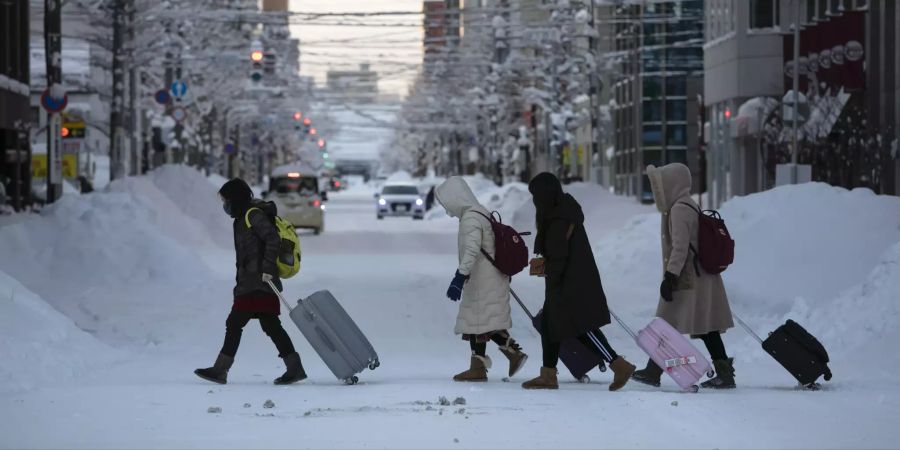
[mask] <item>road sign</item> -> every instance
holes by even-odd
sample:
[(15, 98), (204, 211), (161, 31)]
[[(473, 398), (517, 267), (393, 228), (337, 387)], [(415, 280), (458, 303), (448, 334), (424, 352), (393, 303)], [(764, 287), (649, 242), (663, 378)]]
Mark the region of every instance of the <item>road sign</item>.
[(183, 97), (186, 93), (187, 89), (187, 86), (185, 82), (181, 80), (177, 80), (171, 84), (171, 92), (174, 97), (179, 98)]
[(168, 91), (164, 89), (160, 89), (155, 93), (154, 97), (157, 103), (164, 105), (171, 103), (171, 96)]
[(224, 147), (224, 153), (228, 154), (232, 154), (235, 153), (235, 148), (233, 144), (231, 143), (227, 143)]
[(173, 119), (180, 123), (184, 121), (187, 117), (187, 113), (185, 109), (181, 107), (177, 107), (173, 109), (172, 110), (171, 115)]
[[(57, 132), (50, 132), (50, 136), (48, 150), (48, 176), (50, 183), (55, 184), (61, 183), (62, 168), (61, 153), (61, 133)], [(61, 130), (62, 117), (58, 114), (51, 114), (50, 119), (49, 130)]]
[(62, 98), (55, 98), (50, 95), (50, 89), (45, 89), (41, 96), (41, 104), (45, 110), (51, 113), (56, 113), (61, 111), (65, 109), (68, 102), (68, 97), (65, 93)]

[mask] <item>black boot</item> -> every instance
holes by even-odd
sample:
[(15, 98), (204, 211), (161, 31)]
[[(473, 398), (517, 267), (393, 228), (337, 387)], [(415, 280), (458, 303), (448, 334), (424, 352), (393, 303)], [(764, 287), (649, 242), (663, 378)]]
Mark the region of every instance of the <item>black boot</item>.
[(663, 370), (651, 360), (648, 360), (647, 366), (643, 369), (635, 371), (631, 376), (632, 379), (638, 382), (659, 388)]
[(220, 384), (226, 384), (227, 380), (227, 374), (233, 363), (234, 358), (230, 356), (220, 353), (215, 362), (213, 367), (198, 369), (194, 371), (196, 375), (206, 380)]
[(282, 357), (286, 366), (286, 372), (281, 376), (274, 380), (274, 384), (279, 385), (284, 385), (289, 384), (306, 379), (307, 376), (302, 366), (299, 354), (294, 352)]
[(714, 360), (713, 363), (716, 373), (715, 377), (700, 384), (702, 388), (719, 389), (731, 389), (736, 388), (736, 385), (734, 377), (733, 358), (729, 358), (725, 360)]

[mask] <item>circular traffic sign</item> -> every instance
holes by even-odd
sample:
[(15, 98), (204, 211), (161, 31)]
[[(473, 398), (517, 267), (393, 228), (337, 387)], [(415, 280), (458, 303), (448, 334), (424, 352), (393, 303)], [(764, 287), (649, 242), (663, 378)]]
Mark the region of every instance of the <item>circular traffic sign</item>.
[(235, 152), (235, 148), (233, 144), (231, 143), (227, 143), (224, 147), (224, 152), (227, 154), (231, 154)]
[(171, 101), (171, 96), (168, 91), (164, 89), (160, 89), (155, 93), (154, 97), (156, 102), (163, 105), (168, 105)]
[(174, 97), (180, 98), (185, 95), (187, 90), (187, 86), (185, 82), (181, 80), (177, 80), (171, 84), (171, 92)]
[(41, 98), (41, 104), (45, 110), (52, 113), (56, 113), (60, 112), (66, 108), (68, 101), (68, 97), (65, 93), (62, 98), (55, 98), (50, 95), (50, 89), (48, 88), (42, 93)]
[(171, 114), (172, 118), (178, 122), (181, 122), (185, 120), (187, 116), (187, 113), (185, 109), (181, 107), (177, 107), (172, 110)]

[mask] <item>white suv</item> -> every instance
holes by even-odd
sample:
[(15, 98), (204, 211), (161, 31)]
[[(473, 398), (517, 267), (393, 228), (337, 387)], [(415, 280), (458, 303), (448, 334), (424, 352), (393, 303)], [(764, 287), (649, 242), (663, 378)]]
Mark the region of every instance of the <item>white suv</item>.
[(425, 210), (425, 203), (416, 185), (411, 183), (405, 183), (389, 182), (384, 185), (380, 193), (375, 193), (376, 203), (376, 213), (379, 220), (387, 216), (411, 216), (415, 220), (420, 220), (424, 218)]

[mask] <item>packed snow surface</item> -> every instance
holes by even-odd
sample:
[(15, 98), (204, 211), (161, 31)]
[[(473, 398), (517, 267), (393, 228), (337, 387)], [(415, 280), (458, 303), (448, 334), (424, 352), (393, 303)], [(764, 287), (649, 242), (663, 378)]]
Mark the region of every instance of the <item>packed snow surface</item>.
[[(254, 322), (248, 325), (227, 385), (212, 385), (192, 375), (192, 369), (211, 365), (221, 344), (235, 278), (229, 221), (214, 194), (224, 179), (204, 176), (185, 167), (168, 165), (144, 177), (116, 181), (102, 192), (67, 196), (38, 215), (15, 216), (0, 226), (0, 448), (449, 448), (811, 448), (892, 448), (900, 438), (895, 422), (900, 415), (898, 300), (900, 273), (900, 199), (816, 184), (786, 187), (730, 201), (720, 209), (736, 241), (736, 263), (724, 273), (733, 309), (763, 335), (790, 317), (818, 336), (830, 353), (834, 378), (819, 393), (795, 390), (795, 381), (740, 328), (725, 333), (727, 349), (736, 359), (738, 390), (684, 394), (667, 378), (659, 390), (630, 382), (620, 393), (606, 391), (612, 374), (593, 371), (591, 384), (576, 383), (560, 364), (560, 391), (525, 392), (518, 385), (539, 372), (540, 340), (523, 313), (514, 306), (512, 333), (531, 357), (523, 370), (506, 383), (506, 361), (491, 343), (488, 348), (495, 365), (486, 384), (455, 384), (450, 377), (468, 366), (469, 346), (452, 333), (457, 305), (443, 296), (457, 264), (456, 220), (445, 216), (438, 204), (424, 222), (403, 218), (375, 220), (375, 188), (359, 183), (326, 202), (326, 233), (301, 235), (304, 265), (299, 277), (285, 281), (285, 295), (292, 301), (322, 288), (331, 290), (377, 348), (383, 366), (360, 374), (361, 384), (346, 387), (335, 379), (285, 315), (281, 319), (302, 357), (310, 379), (294, 386), (273, 386), (271, 380), (284, 371), (273, 345)], [(659, 215), (652, 206), (610, 194), (600, 187), (578, 183), (565, 188), (581, 203), (610, 306), (635, 329), (647, 323), (655, 311), (661, 274)], [(534, 231), (534, 210), (525, 184), (515, 183), (500, 188), (482, 176), (466, 177), (480, 201), (521, 231)], [(641, 367), (647, 359), (619, 326), (603, 328), (616, 350)], [(512, 285), (534, 311), (542, 305), (542, 281), (518, 274)], [(441, 181), (420, 180), (424, 187)]]

